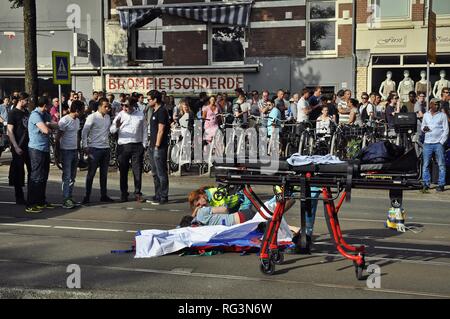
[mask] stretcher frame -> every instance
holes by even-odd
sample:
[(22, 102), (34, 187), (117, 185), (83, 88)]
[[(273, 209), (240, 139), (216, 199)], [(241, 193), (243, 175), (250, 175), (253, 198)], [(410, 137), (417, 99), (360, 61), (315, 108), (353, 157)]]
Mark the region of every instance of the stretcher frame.
[[(237, 191), (243, 191), (245, 195), (252, 203), (261, 216), (267, 221), (259, 255), (260, 261), (260, 269), (263, 274), (270, 275), (274, 274), (276, 264), (282, 264), (284, 260), (284, 253), (278, 248), (277, 235), (284, 212), (287, 200), (293, 197), (294, 188), (300, 187), (300, 233), (295, 244), (295, 252), (311, 254), (311, 239), (306, 234), (306, 215), (311, 216), (311, 202), (316, 199), (324, 202), (324, 211), (326, 223), (332, 240), (339, 253), (345, 258), (353, 262), (357, 279), (362, 281), (365, 264), (366, 246), (355, 246), (347, 243), (343, 237), (338, 215), (344, 201), (351, 201), (351, 189), (374, 189), (389, 190), (389, 196), (393, 207), (402, 207), (403, 191), (421, 189), (422, 183), (418, 178), (419, 174), (404, 172), (386, 173), (378, 171), (366, 172), (361, 172), (358, 163), (348, 162), (344, 170), (340, 164), (339, 172), (333, 172), (329, 170), (325, 173), (321, 172), (320, 165), (309, 165), (304, 168), (280, 171), (265, 170), (254, 165), (236, 164), (215, 164), (216, 180), (220, 186), (216, 196), (224, 196)], [(258, 195), (252, 189), (252, 185), (279, 186), (281, 190), (277, 195), (277, 203), (272, 216), (267, 216), (268, 209)], [(321, 188), (321, 196), (317, 198), (311, 198), (311, 187)]]

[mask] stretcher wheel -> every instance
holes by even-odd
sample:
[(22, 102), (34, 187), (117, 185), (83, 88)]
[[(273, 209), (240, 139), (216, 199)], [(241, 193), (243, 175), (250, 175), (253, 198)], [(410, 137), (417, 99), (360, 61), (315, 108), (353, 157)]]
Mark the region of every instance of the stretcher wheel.
[(278, 251), (273, 253), (272, 252), (271, 259), (275, 264), (279, 265), (283, 263), (284, 261), (284, 253)]
[(355, 270), (355, 274), (358, 280), (363, 280), (363, 276), (365, 267), (365, 261), (363, 258), (363, 261), (361, 265), (358, 265), (356, 261), (354, 261)]
[(260, 269), (261, 272), (266, 275), (271, 275), (274, 273), (275, 269), (275, 265), (272, 259), (268, 260), (261, 260)]

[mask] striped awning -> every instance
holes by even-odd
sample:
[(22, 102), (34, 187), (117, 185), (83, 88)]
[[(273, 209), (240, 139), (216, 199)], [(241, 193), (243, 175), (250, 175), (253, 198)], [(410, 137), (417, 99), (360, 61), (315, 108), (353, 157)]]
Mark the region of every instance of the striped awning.
[(119, 13), (121, 26), (123, 29), (138, 28), (147, 24), (164, 13), (167, 14), (209, 23), (239, 26), (248, 26), (249, 24), (251, 10), (253, 1), (247, 1), (196, 3), (165, 5), (141, 6), (135, 6), (117, 7)]

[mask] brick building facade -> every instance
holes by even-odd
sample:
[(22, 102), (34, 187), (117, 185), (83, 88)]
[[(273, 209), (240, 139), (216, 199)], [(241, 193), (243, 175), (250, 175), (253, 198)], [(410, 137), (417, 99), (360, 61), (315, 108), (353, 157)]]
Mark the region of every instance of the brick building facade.
[[(157, 77), (161, 75), (179, 76), (212, 76), (218, 74), (227, 77), (243, 77), (238, 83), (246, 90), (259, 89), (268, 89), (273, 92), (280, 88), (285, 88), (293, 92), (300, 91), (304, 86), (311, 87), (321, 84), (331, 91), (353, 87), (352, 58), (352, 0), (317, 1), (313, 0), (253, 1), (249, 25), (243, 28), (243, 36), (239, 39), (243, 53), (232, 61), (216, 61), (216, 45), (214, 40), (216, 29), (233, 26), (202, 22), (163, 13), (158, 21), (153, 21), (148, 25), (154, 25), (151, 35), (161, 40), (160, 46), (163, 53), (157, 61), (145, 61), (136, 59), (135, 48), (140, 45), (134, 41), (136, 29), (128, 30), (121, 29), (117, 7), (142, 5), (142, 1), (110, 0), (110, 18), (106, 24), (107, 83), (112, 77), (118, 83), (137, 77), (137, 82), (152, 82), (148, 77)], [(163, 6), (174, 5), (186, 5), (222, 1), (184, 0), (148, 0), (147, 4)], [(197, 94), (198, 89), (191, 92), (178, 91), (170, 92), (176, 95)], [(225, 49), (222, 59), (233, 52)], [(223, 91), (223, 88), (212, 88), (211, 92)], [(139, 87), (140, 92), (149, 87)], [(114, 83), (113, 88), (119, 90)]]

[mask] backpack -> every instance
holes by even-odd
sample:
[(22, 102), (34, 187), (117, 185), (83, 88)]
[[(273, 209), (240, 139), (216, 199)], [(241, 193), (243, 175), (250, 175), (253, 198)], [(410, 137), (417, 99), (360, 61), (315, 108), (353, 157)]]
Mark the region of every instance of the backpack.
[(403, 147), (395, 145), (387, 141), (381, 141), (383, 142), (378, 142), (367, 146), (359, 152), (356, 158), (360, 159), (363, 164), (371, 164), (390, 163), (404, 154), (405, 150)]

